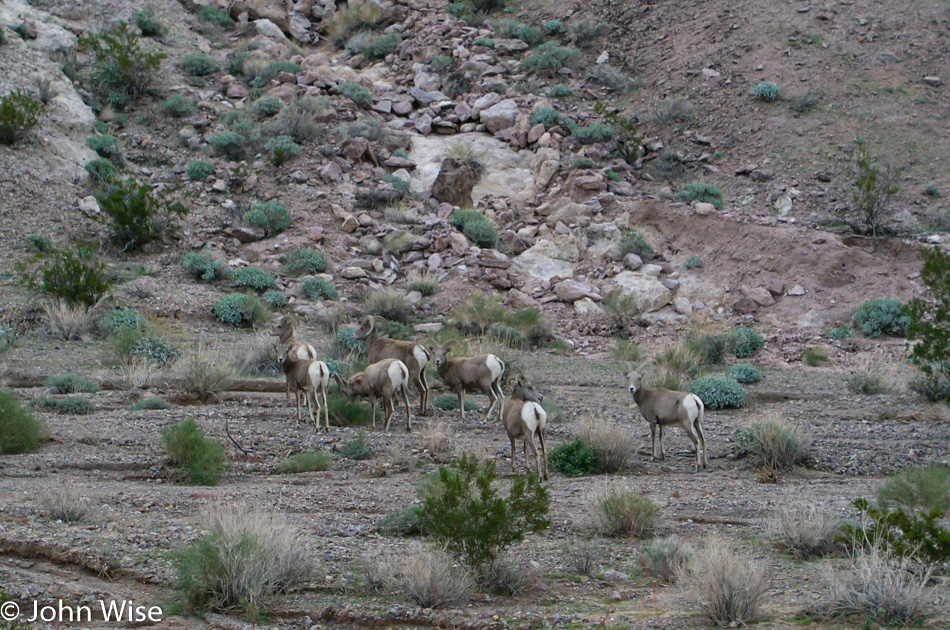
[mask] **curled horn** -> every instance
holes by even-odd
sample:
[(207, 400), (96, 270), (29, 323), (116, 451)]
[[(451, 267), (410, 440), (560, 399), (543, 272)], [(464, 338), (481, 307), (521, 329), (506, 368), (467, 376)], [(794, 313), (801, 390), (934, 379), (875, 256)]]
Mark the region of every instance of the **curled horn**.
[(363, 320), (363, 326), (370, 330), (372, 330), (375, 326), (375, 318), (371, 315), (367, 315)]
[(519, 374), (509, 374), (505, 379), (503, 384), (504, 388), (515, 387), (519, 385), (523, 385), (525, 381), (523, 375)]
[(386, 330), (384, 334), (389, 337), (390, 333), (390, 328), (387, 320), (380, 316), (375, 316), (374, 319), (375, 321), (384, 325)]
[(451, 339), (443, 344), (442, 345), (442, 349), (446, 352), (454, 346), (457, 352), (460, 350), (460, 342), (456, 339)]

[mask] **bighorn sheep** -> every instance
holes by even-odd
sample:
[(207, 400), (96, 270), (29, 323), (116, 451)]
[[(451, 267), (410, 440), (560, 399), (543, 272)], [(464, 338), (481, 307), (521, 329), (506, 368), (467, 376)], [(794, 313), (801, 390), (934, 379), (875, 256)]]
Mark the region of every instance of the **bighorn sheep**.
[[(305, 360), (314, 361), (318, 358), (315, 348), (311, 345), (300, 342), (295, 335), (296, 320), (288, 314), (277, 321), (270, 334), (278, 338), (277, 352), (279, 357), (288, 349), (287, 355), (295, 360)], [(286, 390), (285, 399), (289, 397), (292, 385), (289, 374), (285, 370), (286, 382)], [(306, 404), (309, 404), (309, 400), (305, 400)]]
[(395, 340), (379, 336), (376, 326), (376, 322), (374, 316), (366, 316), (361, 325), (354, 335), (355, 338), (365, 340), (370, 363), (375, 363), (385, 359), (396, 359), (402, 362), (409, 370), (410, 382), (414, 384), (420, 395), (419, 415), (427, 415), (429, 387), (426, 376), (426, 368), (431, 360), (431, 354), (420, 344), (414, 342)]
[(447, 356), (458, 343), (453, 339), (433, 350), (434, 361), (439, 375), (446, 387), (457, 395), (462, 419), (464, 422), (464, 396), (466, 391), (481, 392), (489, 398), (490, 406), (486, 415), (486, 420), (491, 418), (492, 411), (505, 399), (501, 386), (501, 379), (506, 367), (497, 356), (490, 354), (469, 358), (451, 358)]
[[(326, 395), (329, 382), (330, 372), (327, 365), (321, 361), (296, 359), (294, 355), (294, 346), (285, 346), (278, 357), (278, 363), (285, 374), (288, 385), (293, 384), (297, 410), (296, 428), (301, 423), (300, 398), (302, 393), (315, 431), (319, 431), (319, 421), (321, 409), (324, 417), (325, 430), (329, 432), (328, 404)], [(316, 417), (313, 415), (316, 407)]]
[(388, 431), (395, 408), (393, 397), (398, 394), (403, 398), (407, 414), (407, 431), (411, 431), (411, 412), (408, 397), (409, 370), (403, 362), (397, 359), (384, 359), (369, 366), (362, 372), (352, 376), (344, 382), (338, 375), (333, 375), (341, 390), (352, 404), (357, 396), (369, 396), (372, 407), (373, 428), (375, 429), (376, 396), (383, 397), (385, 415), (385, 423), (384, 430)]
[[(511, 444), (512, 472), (516, 471), (516, 439), (524, 442), (525, 472), (530, 472), (527, 452), (529, 447), (536, 461), (539, 476), (543, 481), (548, 479), (546, 450), (544, 438), (547, 415), (539, 403), (544, 399), (521, 374), (507, 380), (512, 388), (511, 397), (502, 403), (500, 413)], [(541, 452), (540, 456), (534, 441), (535, 434), (537, 435)]]
[[(645, 388), (641, 386), (642, 375), (634, 371), (627, 375), (628, 387), (645, 420), (649, 423), (653, 445), (653, 461), (664, 459), (663, 442), (663, 426), (680, 424), (696, 448), (696, 471), (699, 467), (708, 468), (708, 460), (702, 422), (704, 415), (704, 405), (701, 399), (694, 394), (659, 388)], [(657, 455), (657, 440), (656, 431), (659, 426), (659, 455)]]

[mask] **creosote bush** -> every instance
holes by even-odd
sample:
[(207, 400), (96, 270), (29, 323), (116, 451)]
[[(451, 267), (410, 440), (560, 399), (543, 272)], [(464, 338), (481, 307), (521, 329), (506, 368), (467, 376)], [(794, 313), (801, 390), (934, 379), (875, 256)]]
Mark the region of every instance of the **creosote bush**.
[(693, 381), (690, 386), (690, 392), (699, 396), (708, 410), (716, 410), (730, 408), (740, 408), (745, 406), (746, 396), (744, 389), (737, 381), (729, 377), (715, 376), (707, 376)]
[(120, 22), (112, 32), (83, 36), (79, 41), (81, 48), (89, 49), (94, 59), (90, 70), (89, 79), (92, 89), (101, 101), (121, 110), (148, 92), (154, 80), (154, 76), (166, 55), (162, 53), (151, 53), (143, 47), (137, 34), (124, 22)]
[(117, 169), (109, 160), (101, 158), (96, 158), (86, 163), (84, 167), (89, 176), (91, 181), (96, 184), (112, 179), (117, 175)]
[(58, 252), (48, 260), (41, 272), (40, 290), (53, 297), (61, 299), (70, 305), (90, 308), (109, 292), (113, 284), (112, 279), (108, 276), (106, 267), (95, 258), (94, 253), (89, 247), (76, 247), (78, 248)]
[(151, 242), (162, 240), (171, 236), (177, 231), (177, 221), (188, 213), (188, 208), (178, 201), (170, 202), (155, 192), (150, 184), (138, 182), (130, 177), (124, 180), (111, 180), (103, 184), (96, 193), (96, 198), (102, 210), (110, 219), (114, 240), (125, 250), (131, 251)]
[(550, 468), (569, 477), (599, 472), (597, 454), (593, 448), (587, 441), (576, 438), (570, 442), (561, 444), (552, 450), (548, 458)]
[(44, 112), (45, 108), (42, 102), (36, 100), (27, 93), (20, 90), (15, 90), (0, 98), (0, 144), (11, 145), (23, 139), (31, 129), (39, 124), (39, 117)]
[(217, 485), (224, 471), (225, 465), (225, 455), (223, 446), (219, 443), (207, 438), (194, 419), (189, 417), (174, 425), (166, 427), (162, 432), (162, 442), (168, 454), (172, 467), (179, 469), (189, 483), (196, 485)]
[(129, 411), (160, 410), (165, 410), (172, 409), (173, 405), (159, 398), (153, 398), (148, 398), (135, 402), (129, 407)]
[(659, 508), (653, 501), (632, 487), (615, 486), (595, 494), (592, 507), (597, 523), (597, 528), (603, 534), (609, 536), (621, 536), (631, 538), (648, 538), (652, 536), (656, 527)]
[(712, 204), (718, 210), (723, 209), (723, 198), (722, 193), (718, 187), (714, 185), (700, 182), (692, 182), (676, 193), (675, 198), (681, 200), (689, 202), (696, 201)]
[(234, 131), (223, 131), (212, 136), (208, 141), (210, 146), (219, 154), (234, 160), (240, 159), (244, 156), (247, 139), (242, 135)]
[(718, 536), (708, 536), (704, 542), (703, 549), (694, 554), (684, 570), (683, 582), (699, 597), (699, 605), (709, 622), (720, 628), (742, 625), (755, 619), (770, 582), (767, 565), (749, 556)]
[(251, 209), (243, 214), (242, 218), (245, 224), (263, 229), (269, 237), (291, 227), (291, 216), (284, 203), (277, 201), (251, 203)]
[(0, 391), (0, 454), (20, 454), (33, 451), (40, 441), (42, 433), (42, 424), (33, 415), (30, 409), (22, 406), (12, 392), (6, 391)]
[(245, 326), (252, 327), (260, 325), (269, 320), (270, 315), (267, 309), (256, 296), (244, 294), (231, 294), (215, 302), (212, 308), (213, 313), (217, 319), (232, 326)]
[(866, 336), (882, 336), (889, 335), (902, 337), (906, 334), (908, 325), (910, 321), (910, 317), (904, 310), (903, 304), (898, 300), (894, 299), (876, 299), (865, 302), (859, 306), (854, 316), (854, 322)]

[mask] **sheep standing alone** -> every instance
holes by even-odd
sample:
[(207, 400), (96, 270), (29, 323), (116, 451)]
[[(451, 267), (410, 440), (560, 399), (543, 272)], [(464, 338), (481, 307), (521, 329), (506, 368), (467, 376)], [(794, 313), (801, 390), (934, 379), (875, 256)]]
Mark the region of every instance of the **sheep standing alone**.
[(485, 420), (491, 419), (492, 411), (505, 399), (500, 382), (505, 369), (504, 363), (496, 356), (491, 354), (468, 358), (448, 358), (448, 354), (457, 343), (454, 339), (433, 350), (434, 361), (439, 375), (446, 387), (457, 395), (462, 421), (465, 421), (464, 396), (466, 391), (481, 392), (489, 398), (490, 404)]
[(368, 396), (371, 402), (372, 410), (373, 428), (375, 429), (376, 396), (383, 397), (385, 415), (385, 423), (384, 430), (388, 431), (395, 406), (392, 398), (398, 394), (403, 398), (407, 414), (407, 431), (411, 431), (412, 419), (408, 396), (409, 371), (403, 362), (396, 359), (384, 359), (369, 366), (362, 372), (352, 376), (344, 381), (338, 375), (333, 375), (343, 393), (352, 404), (357, 396)]
[(379, 336), (376, 326), (376, 322), (374, 316), (366, 316), (361, 325), (354, 335), (355, 339), (365, 340), (370, 363), (375, 363), (387, 359), (396, 359), (400, 361), (409, 369), (410, 381), (414, 384), (420, 395), (419, 415), (427, 415), (429, 387), (426, 375), (426, 368), (431, 360), (431, 354), (420, 344), (409, 341), (394, 340)]
[[(328, 403), (326, 394), (329, 382), (330, 373), (327, 365), (321, 361), (303, 360), (295, 358), (293, 346), (285, 346), (278, 357), (278, 363), (285, 374), (288, 384), (292, 384), (295, 394), (297, 413), (296, 427), (299, 427), (301, 421), (300, 400), (302, 394), (316, 433), (319, 429), (319, 419), (322, 409), (325, 425), (325, 430), (329, 433)], [(316, 407), (316, 418), (313, 412)]]
[[(521, 374), (509, 379), (512, 389), (511, 397), (502, 403), (500, 414), (511, 444), (512, 472), (516, 470), (516, 439), (524, 443), (525, 471), (531, 473), (528, 461), (528, 451), (529, 447), (535, 459), (539, 476), (543, 480), (548, 480), (546, 449), (544, 439), (547, 415), (540, 403), (544, 399)], [(540, 455), (534, 439), (537, 435), (540, 448)]]
[[(679, 424), (696, 447), (697, 467), (708, 468), (708, 462), (705, 438), (702, 425), (704, 414), (704, 404), (699, 397), (691, 393), (679, 392), (661, 388), (642, 388), (642, 375), (635, 371), (627, 375), (628, 388), (643, 416), (650, 426), (653, 445), (653, 461), (664, 459), (663, 442), (663, 426)], [(659, 455), (657, 455), (657, 428), (659, 428)]]

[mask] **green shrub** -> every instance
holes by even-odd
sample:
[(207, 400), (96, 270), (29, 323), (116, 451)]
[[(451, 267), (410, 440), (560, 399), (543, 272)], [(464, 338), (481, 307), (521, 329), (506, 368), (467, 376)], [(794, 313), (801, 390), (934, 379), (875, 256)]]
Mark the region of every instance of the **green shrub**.
[(297, 144), (291, 136), (282, 135), (271, 139), (265, 145), (265, 149), (270, 152), (272, 162), (275, 166), (279, 166), (287, 162), (297, 155), (302, 151), (301, 145)]
[(292, 474), (317, 471), (326, 471), (331, 467), (332, 459), (328, 454), (320, 451), (305, 451), (297, 453), (275, 466), (275, 471), (279, 474)]
[[(442, 410), (454, 410), (459, 408), (458, 397), (454, 394), (443, 394), (435, 398), (431, 404), (436, 408)], [(470, 400), (466, 400), (464, 404), (466, 411), (473, 411), (479, 408), (478, 404)]]
[(282, 293), (276, 290), (268, 290), (263, 294), (261, 298), (263, 302), (272, 308), (280, 308), (287, 305), (289, 302), (289, 298)]
[[(338, 394), (328, 395), (328, 413), (334, 425), (339, 426), (362, 426), (373, 422), (372, 411), (371, 407), (361, 402), (350, 403), (345, 396)], [(340, 367), (338, 363), (336, 373), (342, 378), (347, 375), (340, 372)], [(377, 409), (377, 420), (381, 419), (382, 409)], [(354, 453), (357, 451), (353, 450), (346, 453)], [(354, 445), (351, 449), (357, 449)], [(354, 459), (352, 456), (347, 458)], [(340, 454), (344, 457), (348, 456)]]
[(205, 21), (211, 22), (219, 26), (227, 29), (233, 27), (235, 23), (226, 9), (215, 7), (208, 5), (199, 6), (198, 12), (198, 16)]
[(366, 435), (364, 431), (360, 431), (355, 439), (343, 445), (338, 452), (339, 456), (346, 459), (357, 460), (365, 460), (369, 459), (373, 456), (374, 452), (366, 441)]
[(388, 33), (377, 37), (372, 37), (365, 40), (363, 44), (359, 46), (358, 52), (368, 59), (377, 60), (382, 59), (398, 50), (402, 42), (402, 38), (396, 33)]
[(803, 354), (803, 359), (806, 364), (811, 367), (818, 367), (826, 363), (830, 360), (827, 352), (824, 348), (816, 346), (812, 346), (804, 349)]
[(121, 155), (121, 150), (115, 137), (108, 135), (91, 136), (87, 140), (87, 146), (94, 151), (101, 157), (111, 160), (117, 158)]
[(339, 93), (359, 106), (368, 107), (373, 106), (374, 100), (370, 92), (366, 89), (358, 85), (344, 81), (338, 88)]
[(78, 376), (71, 374), (51, 377), (46, 380), (45, 387), (50, 388), (55, 388), (60, 394), (81, 393), (94, 393), (99, 391), (99, 387), (95, 382), (83, 377)]
[(910, 380), (909, 385), (910, 389), (928, 400), (932, 402), (946, 401), (950, 400), (950, 381), (945, 374), (934, 373), (932, 374), (923, 374)]
[(40, 287), (44, 293), (63, 300), (73, 306), (83, 306), (88, 308), (96, 304), (111, 289), (113, 282), (106, 272), (106, 267), (95, 259), (90, 248), (78, 248), (74, 250), (66, 250), (56, 253), (45, 265), (41, 272), (42, 280)]
[(39, 124), (39, 118), (46, 108), (41, 102), (34, 99), (26, 92), (19, 90), (14, 90), (0, 99), (0, 144), (11, 145), (24, 138), (31, 129)]
[(327, 280), (316, 278), (305, 278), (301, 284), (302, 289), (306, 297), (311, 300), (337, 300), (339, 297), (338, 293), (334, 286)]
[(502, 499), (494, 483), (496, 476), (495, 463), (487, 460), (482, 466), (474, 456), (465, 455), (451, 467), (440, 466), (437, 484), (424, 497), (419, 512), (422, 529), (469, 567), (476, 568), (491, 564), (499, 554), (512, 545), (523, 540), (527, 533), (539, 533), (549, 527), (550, 521), (546, 518), (549, 506), (549, 494), (534, 475), (513, 477), (509, 496)]
[(495, 48), (495, 42), (490, 38), (479, 38), (473, 42), (475, 46), (483, 46), (489, 48)]
[(130, 307), (125, 309), (116, 309), (109, 311), (103, 315), (102, 322), (102, 326), (107, 332), (112, 333), (123, 327), (136, 328), (144, 328), (147, 324), (147, 319)]
[(347, 355), (365, 356), (367, 351), (364, 340), (359, 340), (355, 338), (355, 328), (351, 327), (347, 327), (339, 330), (334, 336), (331, 346), (331, 355), (339, 359), (346, 358)]
[(224, 276), (224, 271), (223, 264), (208, 255), (197, 252), (188, 252), (182, 259), (182, 266), (198, 280), (206, 282), (211, 282)]
[(38, 234), (29, 234), (26, 239), (31, 249), (36, 252), (48, 252), (52, 251), (52, 241), (47, 236)]
[(630, 253), (636, 254), (642, 258), (647, 259), (653, 258), (654, 250), (639, 231), (629, 231), (624, 234), (619, 245), (621, 253), (625, 256)]
[(420, 516), (416, 507), (410, 507), (390, 512), (375, 522), (375, 526), (376, 530), (383, 535), (404, 537), (420, 535), (422, 533)]
[(172, 409), (173, 405), (159, 398), (153, 398), (155, 397), (141, 400), (134, 403), (129, 407), (129, 411), (158, 410), (165, 410)]
[(653, 501), (633, 488), (627, 488), (615, 487), (602, 493), (594, 499), (594, 511), (601, 533), (608, 536), (622, 536), (630, 538), (647, 538), (653, 535), (656, 528), (656, 524), (659, 508)]
[(543, 38), (540, 30), (532, 26), (520, 23), (513, 20), (502, 20), (494, 24), (496, 34), (500, 37), (511, 39), (519, 39), (532, 47), (536, 46), (541, 42)]
[(732, 352), (735, 357), (741, 359), (746, 359), (751, 357), (760, 349), (764, 346), (764, 338), (753, 330), (744, 327), (740, 327), (735, 329), (730, 333), (732, 338)]
[(86, 163), (84, 167), (93, 183), (98, 183), (109, 180), (116, 176), (117, 172), (116, 167), (108, 160), (101, 158), (96, 158)]
[(562, 114), (552, 107), (548, 106), (542, 106), (535, 110), (532, 114), (530, 121), (532, 125), (543, 124), (548, 129), (557, 126), (565, 125), (567, 118)]
[(83, 398), (75, 396), (70, 396), (61, 399), (42, 397), (38, 397), (31, 402), (31, 405), (37, 408), (66, 415), (88, 415), (95, 412), (94, 404)]
[(825, 330), (825, 336), (830, 339), (837, 341), (841, 341), (852, 338), (854, 334), (854, 330), (849, 326), (844, 325)]
[(252, 295), (242, 294), (231, 294), (215, 302), (212, 308), (213, 313), (217, 319), (232, 326), (257, 326), (267, 321), (270, 316), (268, 310), (258, 298)]
[(569, 24), (569, 29), (571, 33), (573, 42), (578, 46), (582, 48), (589, 48), (596, 45), (596, 41), (610, 32), (610, 25), (603, 22), (597, 22), (593, 20), (584, 19)]
[(220, 65), (218, 61), (211, 57), (200, 53), (186, 54), (182, 59), (181, 66), (189, 76), (196, 77), (203, 77), (214, 73), (220, 71)]
[(905, 336), (910, 322), (910, 317), (905, 311), (901, 301), (894, 299), (875, 299), (864, 303), (859, 306), (854, 316), (854, 322), (866, 336), (882, 336), (886, 335), (899, 336)]
[(781, 90), (776, 84), (769, 82), (760, 82), (752, 88), (752, 95), (759, 100), (770, 102), (778, 100), (781, 96)]
[(160, 366), (164, 366), (180, 358), (181, 354), (179, 350), (164, 340), (151, 324), (145, 323), (136, 326), (128, 325), (119, 326), (113, 333), (110, 342), (114, 356), (123, 361), (133, 358), (142, 359)]
[(597, 453), (589, 443), (580, 439), (575, 439), (571, 442), (562, 444), (552, 450), (549, 460), (549, 464), (552, 469), (569, 477), (595, 473), (601, 471), (598, 461)]
[(291, 275), (314, 274), (326, 271), (327, 266), (324, 254), (307, 248), (299, 248), (288, 253), (283, 260), (286, 272)]
[(186, 170), (189, 180), (194, 181), (198, 181), (206, 179), (214, 174), (216, 169), (214, 163), (204, 160), (191, 160), (186, 166)]
[(22, 407), (16, 397), (10, 391), (0, 391), (0, 454), (19, 454), (31, 452), (35, 449), (41, 438), (42, 424), (34, 417), (29, 409)]
[(613, 139), (615, 135), (614, 131), (610, 126), (600, 123), (584, 128), (578, 128), (572, 132), (572, 136), (581, 144), (590, 144), (607, 142)]
[(567, 86), (562, 84), (558, 84), (550, 87), (548, 91), (548, 96), (552, 98), (563, 98), (568, 97), (573, 95), (573, 90)]
[(245, 152), (246, 138), (237, 132), (229, 131), (225, 132), (220, 132), (212, 136), (208, 141), (210, 146), (217, 152), (231, 159), (237, 160), (242, 158)]
[(452, 213), (450, 220), (451, 224), (464, 233), (467, 238), (480, 247), (485, 248), (491, 248), (498, 244), (498, 236), (495, 228), (484, 215), (475, 210), (457, 210)]
[(154, 77), (166, 55), (161, 53), (150, 53), (142, 47), (138, 35), (124, 22), (120, 22), (116, 29), (108, 33), (82, 36), (79, 41), (81, 47), (90, 51), (93, 57), (90, 75), (90, 83), (93, 90), (99, 98), (114, 107), (121, 109), (133, 101), (144, 95), (151, 87)]
[(701, 257), (693, 255), (687, 258), (683, 265), (684, 269), (695, 269), (703, 267), (703, 261)]
[(723, 209), (723, 198), (722, 193), (717, 186), (700, 182), (692, 182), (676, 193), (675, 198), (689, 202), (696, 201), (712, 204), (718, 210)]
[(848, 375), (845, 380), (848, 389), (853, 393), (861, 395), (878, 395), (887, 393), (890, 389), (884, 376), (879, 369), (870, 369), (866, 370), (859, 370)]
[(892, 198), (899, 190), (898, 179), (899, 173), (889, 165), (880, 163), (875, 159), (866, 143), (859, 139), (855, 142), (859, 145), (854, 153), (855, 163), (854, 171), (856, 176), (853, 189), (849, 224), (855, 232), (869, 234), (876, 241), (885, 224), (891, 217), (888, 207)]
[(734, 439), (737, 458), (751, 457), (756, 468), (763, 468), (773, 471), (785, 471), (804, 461), (805, 455), (804, 447), (795, 432), (783, 423), (776, 421), (764, 421), (751, 424), (747, 429), (737, 432)]
[(523, 61), (522, 70), (527, 73), (540, 72), (551, 74), (570, 64), (571, 61), (579, 56), (578, 50), (557, 45), (554, 41), (548, 41), (537, 48)]
[(283, 202), (273, 201), (263, 203), (254, 201), (251, 205), (251, 209), (242, 215), (244, 223), (250, 226), (264, 229), (265, 233), (269, 236), (276, 234), (290, 227), (292, 220), (289, 212)]
[(259, 291), (277, 288), (277, 282), (273, 275), (261, 269), (253, 267), (245, 267), (230, 271), (229, 276), (231, 280), (236, 286), (249, 288)]
[(438, 55), (431, 60), (429, 65), (431, 70), (439, 74), (444, 74), (450, 69), (452, 62), (452, 58), (444, 55)]
[(463, 3), (451, 3), (445, 8), (446, 12), (455, 17), (460, 18), (469, 12), (469, 6)]
[(933, 466), (909, 468), (887, 478), (878, 489), (876, 494), (878, 507), (883, 509), (899, 507), (913, 513), (928, 512), (936, 509), (946, 513), (950, 512), (950, 468), (938, 465)]
[(900, 507), (890, 508), (875, 507), (865, 498), (854, 499), (852, 504), (861, 511), (870, 522), (858, 524), (845, 523), (843, 537), (844, 541), (858, 547), (881, 547), (895, 556), (913, 558), (926, 563), (941, 564), (950, 561), (950, 530), (943, 525), (944, 512), (938, 507), (926, 512), (909, 513)]
[(279, 98), (273, 97), (268, 97), (256, 100), (251, 108), (254, 114), (260, 118), (268, 118), (274, 116), (280, 112), (283, 107), (283, 103)]
[(723, 363), (727, 352), (734, 348), (735, 338), (733, 334), (689, 331), (686, 340), (686, 345), (697, 353), (704, 364), (709, 365), (715, 365)]
[(544, 33), (549, 36), (563, 35), (566, 31), (566, 29), (563, 22), (557, 20), (551, 20), (544, 22), (543, 27)]
[(176, 424), (162, 430), (162, 443), (169, 456), (171, 466), (180, 470), (193, 485), (217, 485), (224, 471), (226, 461), (224, 448), (221, 444), (206, 437), (204, 433), (197, 424), (194, 418), (188, 417)]
[(752, 365), (744, 364), (732, 366), (727, 376), (741, 384), (753, 384), (759, 382), (761, 379), (761, 375), (758, 369)]
[(150, 184), (138, 182), (131, 178), (123, 180), (113, 180), (105, 183), (95, 194), (101, 209), (110, 219), (114, 240), (126, 250), (135, 250), (148, 243), (164, 239), (173, 235), (177, 230), (177, 220), (188, 213), (188, 209), (178, 201), (168, 202), (155, 192)]
[(740, 408), (744, 406), (746, 401), (746, 395), (744, 390), (738, 382), (731, 378), (719, 376), (707, 376), (693, 381), (690, 386), (690, 392), (697, 395), (703, 402), (707, 409), (714, 410), (729, 408)]
[(623, 176), (619, 173), (615, 171), (608, 171), (606, 174), (606, 179), (611, 182), (618, 182), (623, 181)]
[(383, 177), (383, 181), (390, 184), (397, 190), (401, 192), (405, 193), (409, 192), (410, 182), (394, 175), (387, 175)]
[(140, 30), (141, 34), (146, 37), (159, 37), (164, 35), (166, 31), (164, 24), (158, 19), (152, 11), (143, 10), (137, 12), (133, 15), (136, 25)]
[(694, 552), (692, 546), (675, 536), (652, 539), (642, 544), (639, 560), (641, 566), (648, 575), (661, 584), (669, 584), (674, 582), (682, 575)]

